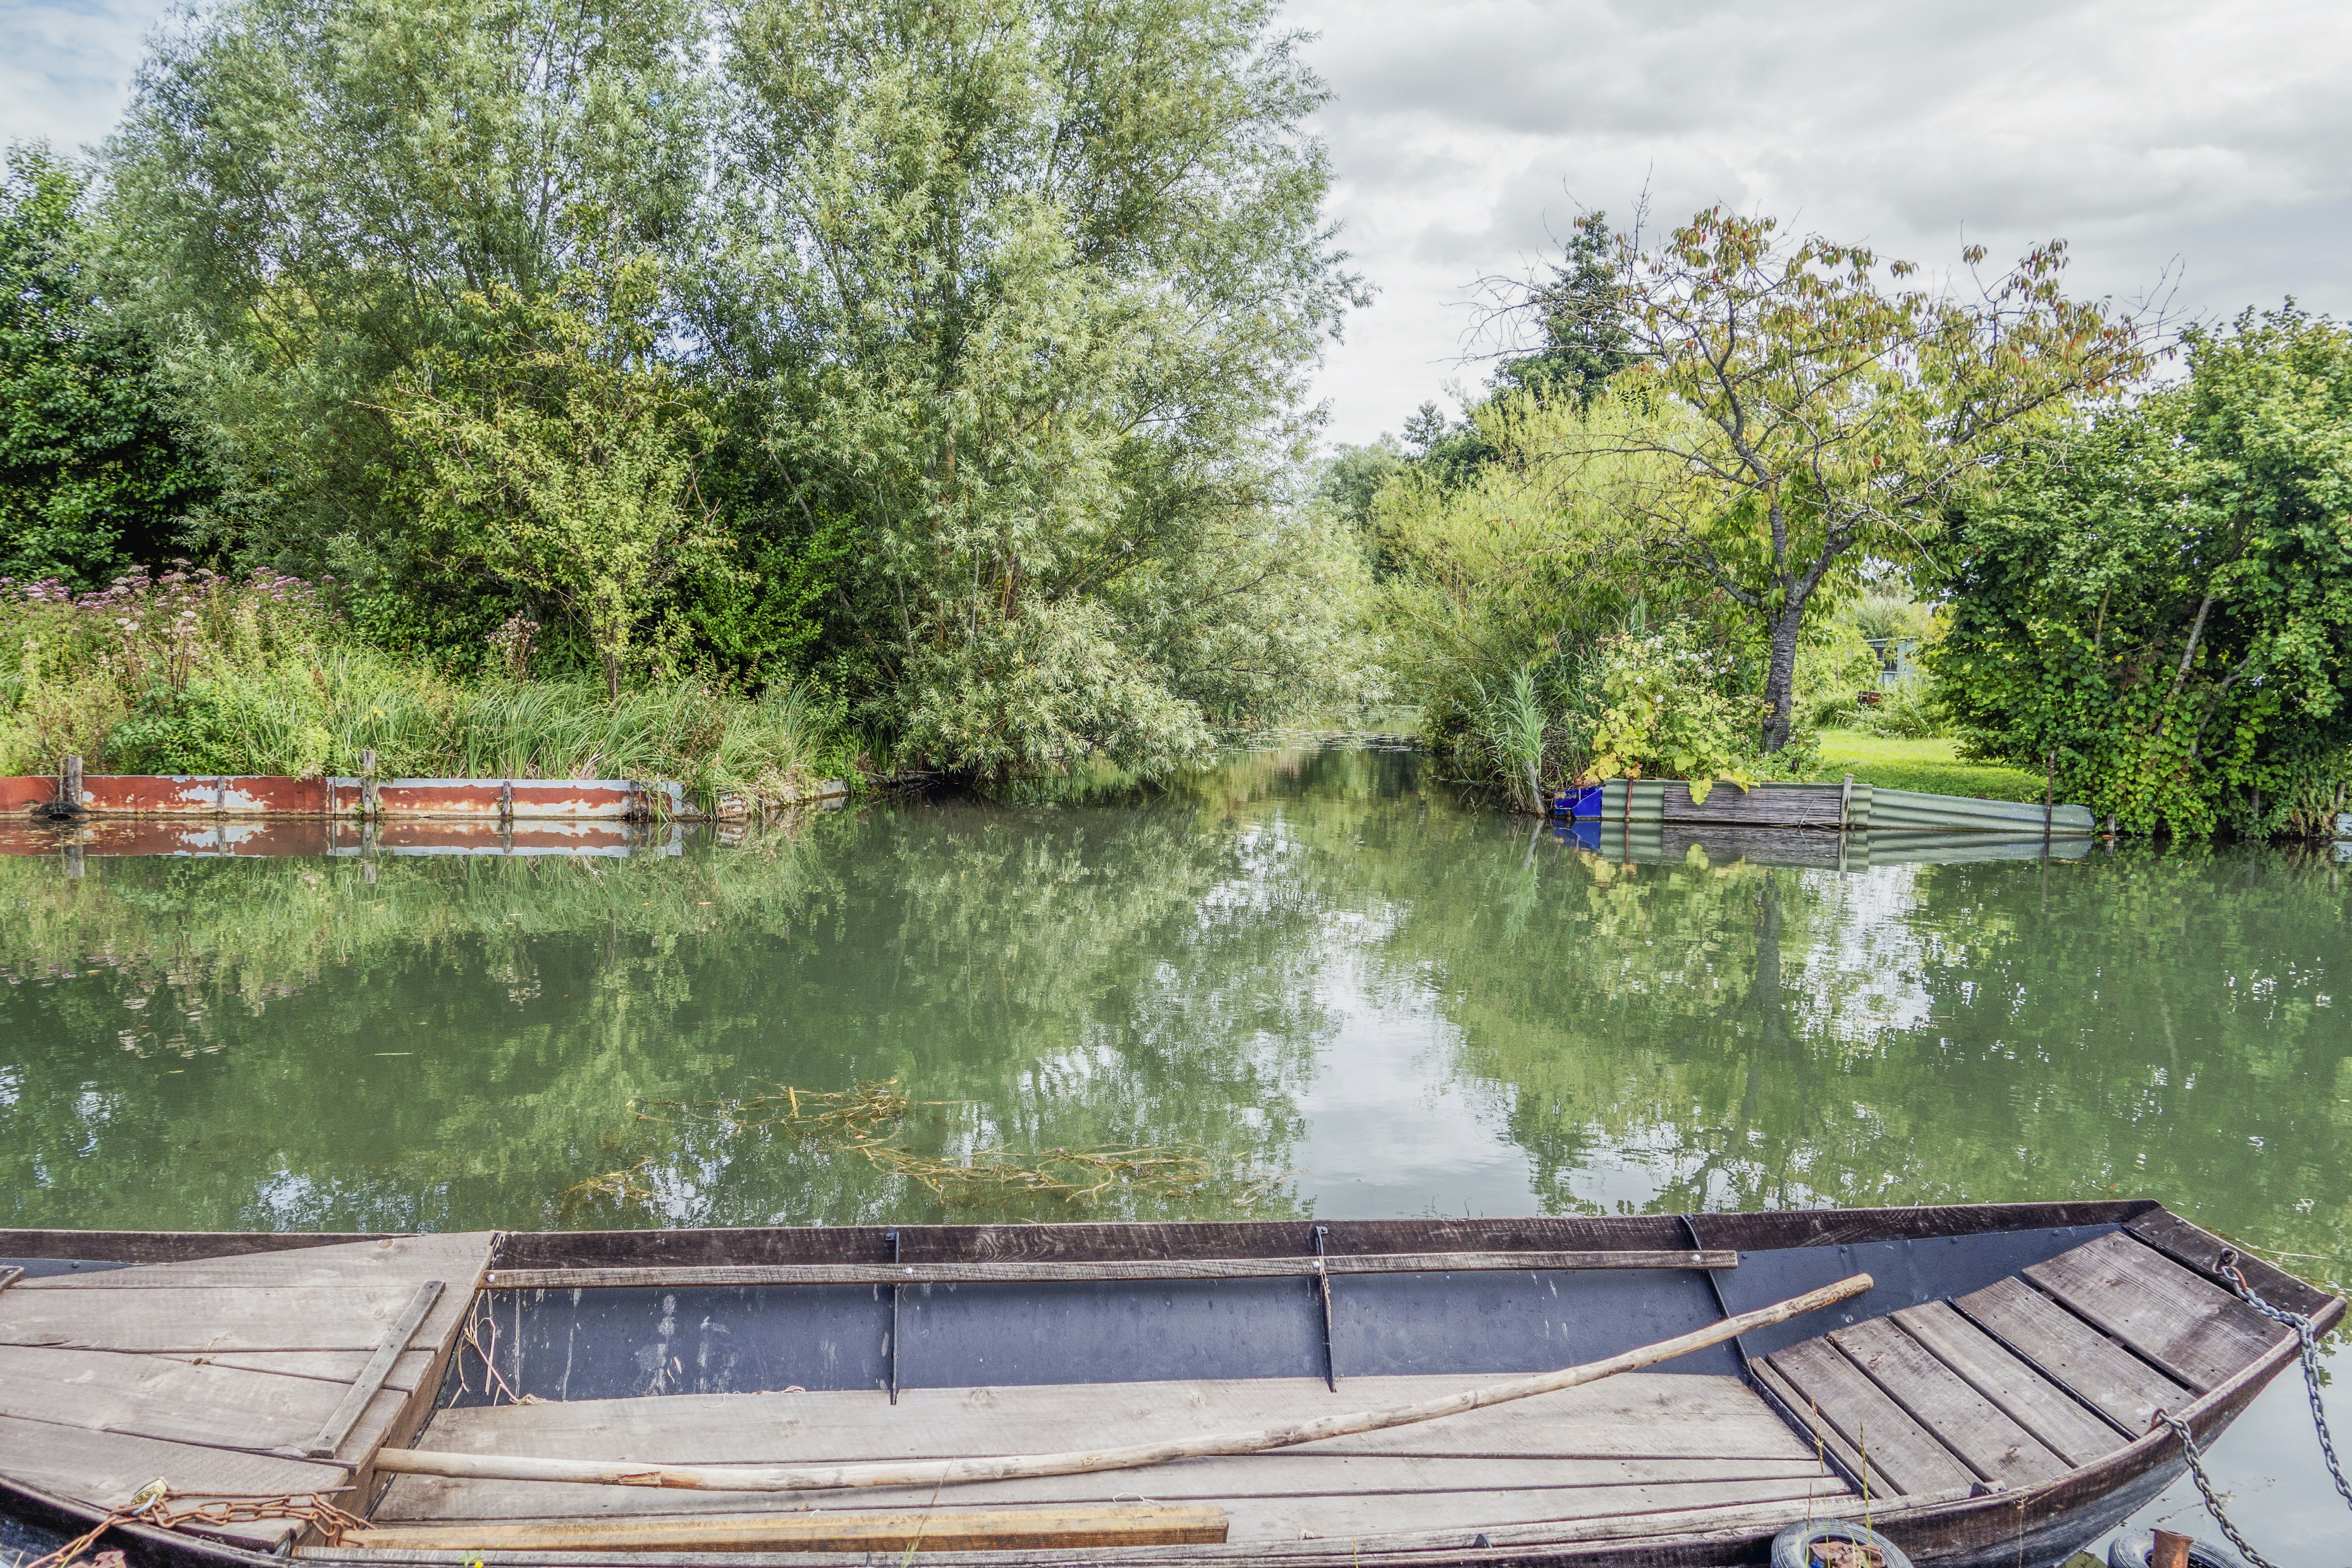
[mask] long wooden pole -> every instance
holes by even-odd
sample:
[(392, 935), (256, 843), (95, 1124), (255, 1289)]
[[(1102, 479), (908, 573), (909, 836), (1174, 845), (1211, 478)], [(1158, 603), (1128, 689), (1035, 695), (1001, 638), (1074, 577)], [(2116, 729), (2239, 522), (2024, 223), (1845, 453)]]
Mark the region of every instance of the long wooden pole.
[(1436, 1399), (1264, 1428), (1127, 1447), (1047, 1454), (822, 1465), (650, 1466), (641, 1463), (505, 1457), (385, 1447), (373, 1458), (378, 1471), (470, 1479), (635, 1486), (745, 1492), (781, 1492), (855, 1488), (940, 1486), (1133, 1468), (1186, 1458), (1255, 1453), (1423, 1422), (1580, 1385), (1661, 1363), (1847, 1300), (1874, 1287), (1871, 1275), (1858, 1274), (1826, 1287), (1671, 1339), (1595, 1362), (1500, 1382)]

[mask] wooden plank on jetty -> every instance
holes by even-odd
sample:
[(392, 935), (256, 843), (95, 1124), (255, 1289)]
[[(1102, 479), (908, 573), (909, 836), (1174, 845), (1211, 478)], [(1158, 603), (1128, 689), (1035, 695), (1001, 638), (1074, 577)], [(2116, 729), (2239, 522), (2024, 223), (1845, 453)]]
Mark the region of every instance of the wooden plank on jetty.
[(1736, 1251), (1715, 1249), (1338, 1255), (1229, 1258), (1138, 1258), (1101, 1261), (795, 1264), (491, 1269), (483, 1279), (487, 1289), (535, 1289), (895, 1284), (992, 1283), (1244, 1279), (1448, 1272), (1626, 1269), (1727, 1269), (1738, 1266)]

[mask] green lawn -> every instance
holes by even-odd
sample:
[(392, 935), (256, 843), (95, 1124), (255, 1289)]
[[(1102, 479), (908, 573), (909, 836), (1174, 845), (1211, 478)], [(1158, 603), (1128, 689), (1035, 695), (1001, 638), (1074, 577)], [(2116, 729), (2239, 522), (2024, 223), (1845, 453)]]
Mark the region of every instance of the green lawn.
[(1962, 796), (2038, 803), (2042, 799), (2045, 780), (2032, 773), (2007, 766), (1963, 762), (1957, 758), (1955, 743), (1947, 739), (1886, 739), (1864, 732), (1832, 729), (1821, 731), (1821, 769), (1814, 776), (1818, 782), (1837, 783), (1849, 772), (1859, 781), (1883, 787)]

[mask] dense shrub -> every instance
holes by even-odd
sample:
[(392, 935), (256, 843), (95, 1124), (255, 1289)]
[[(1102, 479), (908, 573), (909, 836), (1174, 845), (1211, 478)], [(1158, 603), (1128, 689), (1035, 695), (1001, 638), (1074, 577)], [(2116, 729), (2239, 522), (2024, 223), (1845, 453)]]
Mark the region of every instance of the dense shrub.
[(1933, 659), (1965, 744), (1975, 756), (2055, 773), (2058, 792), (2132, 831), (2204, 835), (2223, 827), (2250, 835), (2330, 833), (2352, 773), (2352, 331), (2290, 309), (2191, 337), (2189, 382), (2106, 413), (2074, 437), (2010, 477), (1993, 501), (1970, 510), (1958, 534), (1953, 629)]

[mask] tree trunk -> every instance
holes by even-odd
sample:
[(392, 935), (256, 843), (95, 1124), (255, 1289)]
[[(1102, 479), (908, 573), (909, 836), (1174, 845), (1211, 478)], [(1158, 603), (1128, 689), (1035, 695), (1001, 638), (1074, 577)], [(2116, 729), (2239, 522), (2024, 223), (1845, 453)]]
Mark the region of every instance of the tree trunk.
[(1794, 672), (1804, 600), (1795, 600), (1766, 620), (1770, 647), (1765, 697), (1768, 708), (1764, 729), (1765, 752), (1774, 753), (1788, 743), (1793, 730), (1793, 698)]
[(620, 661), (616, 650), (606, 649), (603, 654), (606, 679), (608, 702), (616, 702), (619, 693), (620, 679), (619, 676)]

